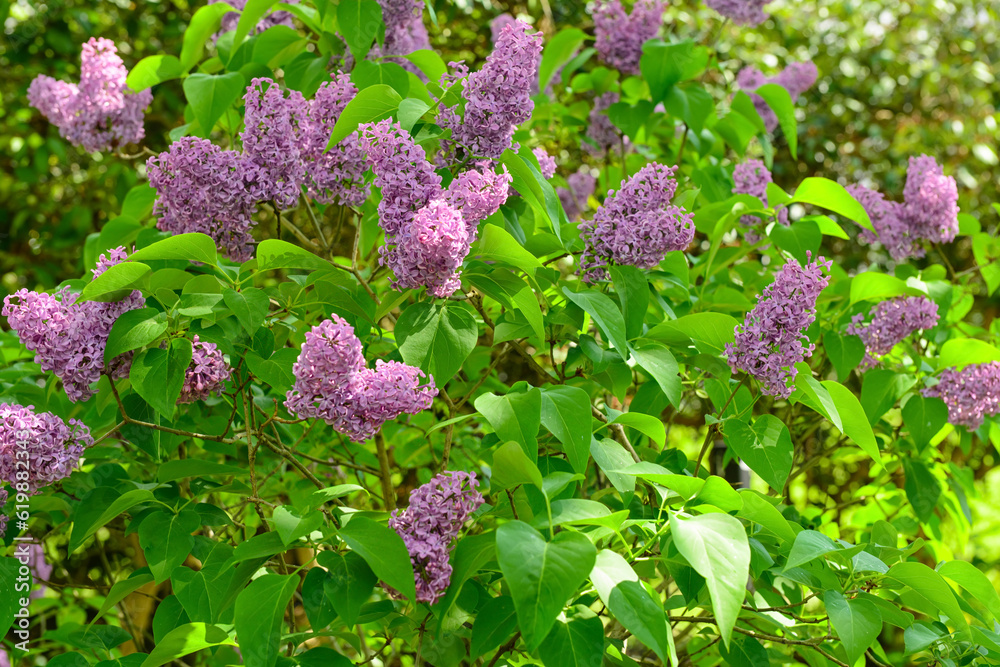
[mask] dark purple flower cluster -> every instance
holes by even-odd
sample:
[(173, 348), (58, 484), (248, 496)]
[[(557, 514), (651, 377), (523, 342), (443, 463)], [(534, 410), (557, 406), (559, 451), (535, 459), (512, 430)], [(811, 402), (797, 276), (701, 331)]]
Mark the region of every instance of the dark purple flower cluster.
[(621, 185), (619, 192), (610, 191), (607, 198), (591, 220), (582, 222), (579, 227), (585, 245), (580, 267), (583, 278), (587, 283), (608, 278), (607, 267), (614, 264), (635, 266), (646, 269), (654, 267), (663, 260), (667, 252), (685, 249), (692, 241), (695, 231), (692, 213), (671, 204), (678, 182), (673, 178), (677, 167), (666, 167), (657, 163), (649, 163)]
[(76, 84), (59, 81), (44, 75), (34, 78), (27, 92), (28, 102), (59, 128), (61, 136), (90, 152), (105, 150), (141, 141), (144, 136), (143, 111), (152, 101), (152, 94), (149, 89), (133, 94), (126, 86), (127, 71), (112, 41), (101, 38), (92, 38), (82, 46), (80, 83)]
[(594, 194), (597, 181), (586, 166), (581, 166), (578, 171), (568, 177), (567, 181), (569, 188), (557, 188), (556, 192), (570, 221), (577, 220), (586, 208), (589, 197)]
[(585, 136), (591, 141), (585, 141), (581, 144), (584, 150), (595, 157), (602, 158), (605, 154), (622, 141), (622, 135), (609, 118), (607, 110), (620, 99), (619, 92), (609, 91), (595, 98), (594, 105), (588, 116), (588, 127)]
[(793, 102), (815, 84), (818, 77), (818, 70), (813, 62), (792, 63), (776, 75), (769, 78), (757, 69), (753, 67), (745, 67), (737, 74), (737, 83), (741, 89), (749, 95), (767, 130), (773, 132), (778, 126), (779, 122), (775, 113), (759, 94), (753, 92), (759, 87), (766, 84), (776, 84), (786, 88)]
[(296, 379), (294, 386), (287, 392), (285, 405), (289, 412), (301, 418), (321, 419), (359, 443), (374, 436), (384, 423), (404, 413), (415, 414), (430, 407), (437, 390), (430, 376), (426, 384), (419, 384), (423, 374), (419, 369), (397, 362), (378, 362), (374, 370), (366, 368), (360, 342), (349, 324), (337, 314), (315, 326), (307, 334), (298, 359), (293, 368)]
[(293, 90), (286, 96), (277, 84), (267, 78), (255, 78), (246, 90), (244, 128), (241, 134), (243, 148), (244, 176), (250, 197), (255, 201), (274, 201), (281, 209), (296, 206), (306, 174), (305, 164), (301, 155), (299, 138), (301, 121), (306, 117), (309, 105), (300, 92)]
[(446, 150), (452, 150), (454, 142), (473, 155), (481, 158), (498, 159), (505, 150), (514, 147), (512, 139), (516, 126), (529, 119), (534, 106), (530, 96), (533, 82), (536, 86), (542, 47), (542, 33), (532, 31), (529, 25), (519, 20), (504, 26), (493, 50), (480, 70), (469, 75), (463, 88), (464, 114), (460, 120), (456, 107), (442, 107), (438, 124), (452, 131), (451, 139), (447, 143)]
[(631, 15), (627, 14), (620, 0), (600, 0), (593, 13), (596, 39), (595, 46), (602, 61), (626, 74), (639, 74), (639, 65), (643, 43), (657, 35), (662, 24), (662, 18), (666, 5), (660, 0), (636, 0)]
[(223, 354), (214, 343), (202, 341), (196, 333), (192, 339), (192, 359), (185, 374), (185, 377), (178, 403), (182, 404), (205, 400), (213, 393), (221, 393), (224, 383), (230, 379), (232, 370), (225, 360)]
[(381, 259), (394, 273), (396, 288), (405, 289), (427, 286), (430, 293), (440, 297), (448, 296), (460, 286), (458, 271), (475, 238), (478, 223), (496, 211), (506, 199), (511, 178), (507, 172), (496, 174), (487, 163), (464, 172), (454, 179), (446, 191), (441, 188), (441, 179), (426, 158), (426, 154), (398, 124), (386, 121), (361, 125), (360, 145), (375, 176), (375, 184), (381, 189), (382, 199), (379, 205), (380, 224), (386, 236), (386, 245), (380, 249)]
[[(768, 206), (767, 185), (772, 182), (772, 175), (763, 162), (755, 159), (750, 159), (740, 164), (736, 165), (733, 172), (734, 186), (732, 193), (737, 194), (748, 194), (761, 200), (765, 207)], [(741, 224), (752, 229), (745, 230), (744, 236), (748, 243), (756, 243), (763, 238), (755, 228), (763, 221), (759, 218), (752, 215), (741, 216)], [(786, 227), (789, 223), (787, 209), (782, 208), (778, 214), (777, 221)]]
[(811, 355), (814, 347), (805, 336), (805, 331), (815, 320), (816, 299), (829, 282), (829, 277), (823, 273), (832, 264), (821, 257), (803, 267), (793, 260), (788, 261), (775, 276), (774, 282), (767, 286), (752, 311), (747, 314), (743, 323), (735, 328), (735, 342), (726, 346), (726, 355), (733, 372), (744, 371), (760, 382), (762, 392), (771, 396), (785, 398), (791, 395), (797, 370), (795, 365)]
[[(89, 399), (94, 393), (90, 386), (105, 372), (115, 379), (127, 376), (131, 362), (131, 354), (117, 356), (108, 367), (104, 363), (104, 351), (109, 333), (116, 319), (127, 311), (145, 307), (145, 302), (140, 291), (134, 291), (121, 301), (106, 303), (92, 301), (76, 303), (77, 295), (63, 288), (53, 294), (38, 293), (23, 289), (5, 298), (2, 313), (27, 349), (36, 353), (35, 360), (44, 371), (52, 371), (61, 379), (68, 397), (74, 402)], [(96, 278), (108, 268), (124, 260), (126, 256), (124, 248), (120, 247), (101, 255), (92, 275)]]
[[(449, 560), (450, 550), (463, 526), (473, 512), (483, 504), (484, 499), (477, 489), (475, 473), (447, 472), (438, 475), (411, 493), (409, 505), (405, 510), (394, 510), (387, 524), (400, 535), (409, 552), (414, 571), (417, 601), (433, 605), (444, 595), (450, 583), (452, 570)], [(398, 592), (387, 588), (391, 594), (398, 597)]]
[(932, 301), (924, 297), (902, 297), (880, 302), (869, 311), (870, 322), (864, 323), (865, 315), (860, 313), (854, 316), (846, 332), (860, 337), (866, 348), (866, 355), (862, 366), (866, 368), (878, 365), (878, 358), (890, 353), (895, 346), (916, 331), (930, 329), (936, 325), (939, 318), (937, 305)]
[[(294, 27), (292, 13), (282, 10), (278, 10), (269, 13), (262, 17), (250, 31), (250, 35), (261, 33), (270, 28), (279, 25)], [(227, 32), (236, 30), (240, 17), (240, 13), (245, 7), (248, 0), (210, 0), (209, 5), (218, 2), (225, 2), (240, 12), (228, 12), (222, 16), (220, 30), (215, 37), (217, 38)], [(287, 4), (298, 4), (299, 0), (286, 0)]]
[(926, 397), (936, 397), (942, 399), (948, 407), (950, 423), (967, 427), (971, 430), (978, 429), (982, 424), (984, 417), (994, 415), (1000, 412), (1000, 361), (970, 365), (960, 370), (948, 369), (940, 374), (937, 384), (923, 389), (922, 394)]
[(706, 5), (728, 19), (732, 20), (736, 25), (751, 26), (761, 25), (769, 16), (763, 11), (763, 7), (774, 0), (706, 0)]
[(68, 424), (52, 413), (35, 413), (32, 405), (27, 407), (14, 404), (0, 404), (0, 482), (6, 482), (13, 488), (30, 495), (41, 489), (69, 476), (78, 463), (84, 449), (94, 443), (89, 430), (82, 422), (71, 418)]
[(925, 253), (921, 240), (936, 243), (953, 241), (958, 232), (958, 194), (955, 178), (943, 175), (943, 169), (931, 156), (910, 157), (902, 203), (889, 200), (881, 193), (860, 185), (850, 185), (847, 189), (862, 205), (868, 214), (875, 231), (862, 230), (861, 239), (869, 243), (879, 242), (896, 262), (923, 257)]

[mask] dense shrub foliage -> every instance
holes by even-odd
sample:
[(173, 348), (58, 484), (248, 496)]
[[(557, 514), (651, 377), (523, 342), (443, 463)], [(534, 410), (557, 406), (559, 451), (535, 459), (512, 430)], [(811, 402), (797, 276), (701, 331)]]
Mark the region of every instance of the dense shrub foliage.
[[(842, 74), (765, 39), (791, 12), (756, 0), (706, 0), (705, 7), (672, 7), (659, 0), (600, 0), (586, 10), (563, 3), (488, 17), (489, 46), (448, 42), (455, 6), (408, 0), (249, 0), (196, 6), (170, 48), (147, 50), (95, 36), (74, 47), (75, 70), (48, 58), (18, 100), (18, 115), (49, 124), (47, 142), (20, 146), (45, 160), (52, 149), (111, 166), (123, 192), (82, 195), (103, 212), (97, 232), (82, 224), (82, 271), (60, 282), (66, 251), (22, 269), (50, 289), (17, 284), (4, 300), (0, 389), (0, 527), (7, 550), (0, 560), (0, 662), (60, 667), (192, 665), (718, 665), (1000, 664), (1000, 613), (987, 483), (1000, 434), (1000, 354), (987, 301), (1000, 286), (1000, 258), (986, 193), (946, 145), (927, 142), (890, 168), (848, 169), (820, 153), (840, 137), (811, 132), (839, 115), (823, 98)], [(9, 221), (12, 240), (32, 229), (30, 212)], [(958, 22), (971, 33), (992, 15), (984, 9)], [(976, 141), (973, 153), (995, 165), (994, 149)]]

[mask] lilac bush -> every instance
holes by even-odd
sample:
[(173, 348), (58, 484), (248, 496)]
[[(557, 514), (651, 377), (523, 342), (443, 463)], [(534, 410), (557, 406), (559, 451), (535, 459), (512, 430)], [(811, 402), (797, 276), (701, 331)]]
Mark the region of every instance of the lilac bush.
[(77, 466), (85, 449), (93, 443), (89, 428), (79, 420), (71, 419), (67, 422), (52, 413), (34, 411), (34, 407), (8, 404), (0, 404), (0, 479), (19, 491), (30, 495), (69, 476)]
[(638, 74), (643, 43), (657, 35), (662, 23), (662, 17), (667, 5), (660, 0), (636, 0), (631, 13), (627, 13), (620, 0), (598, 0), (594, 12), (595, 46), (602, 61), (626, 74)]
[(949, 411), (949, 420), (952, 424), (964, 426), (971, 430), (979, 429), (985, 417), (1000, 414), (1000, 362), (995, 362), (972, 364), (960, 369), (946, 369), (937, 377), (937, 383), (924, 388), (921, 393), (925, 396), (939, 398), (945, 402)]
[(868, 315), (870, 321), (865, 323), (866, 316), (861, 313), (855, 315), (847, 331), (860, 337), (866, 348), (865, 366), (870, 367), (878, 365), (877, 357), (889, 354), (895, 346), (917, 331), (933, 328), (939, 322), (938, 307), (932, 300), (922, 297), (902, 297), (881, 302), (872, 308)]

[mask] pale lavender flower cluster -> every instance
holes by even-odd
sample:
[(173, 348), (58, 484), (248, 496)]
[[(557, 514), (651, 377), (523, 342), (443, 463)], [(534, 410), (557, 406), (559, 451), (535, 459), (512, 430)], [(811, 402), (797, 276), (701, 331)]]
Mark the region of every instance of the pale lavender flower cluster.
[[(450, 550), (463, 526), (473, 512), (483, 504), (484, 499), (477, 489), (475, 473), (447, 472), (438, 475), (412, 492), (406, 510), (394, 510), (387, 524), (403, 539), (410, 556), (414, 571), (417, 601), (433, 605), (444, 595), (450, 583), (452, 570), (449, 560)], [(398, 592), (386, 587), (395, 598), (399, 596)]]
[(61, 136), (90, 152), (112, 149), (130, 143), (138, 143), (144, 136), (143, 111), (152, 101), (152, 94), (149, 89), (134, 94), (126, 86), (127, 71), (112, 41), (101, 38), (92, 38), (82, 45), (80, 83), (76, 84), (59, 81), (44, 75), (36, 77), (28, 88), (27, 97), (30, 104), (41, 112), (48, 120), (59, 128)]
[(609, 91), (597, 97), (588, 116), (588, 127), (585, 136), (591, 141), (582, 143), (583, 150), (598, 158), (602, 157), (610, 150), (622, 141), (622, 135), (609, 118), (607, 110), (620, 99), (619, 92)]
[(440, 177), (427, 160), (424, 152), (398, 124), (387, 120), (377, 123), (362, 124), (360, 145), (375, 176), (375, 184), (381, 189), (382, 199), (379, 205), (380, 224), (386, 236), (386, 245), (380, 249), (381, 261), (394, 272), (396, 288), (405, 289), (426, 286), (432, 295), (442, 297), (449, 295), (460, 286), (458, 271), (475, 237), (478, 223), (495, 212), (506, 199), (511, 178), (507, 171), (497, 175), (487, 163), (463, 173), (454, 179), (447, 190), (442, 190)]
[(555, 175), (557, 167), (556, 162), (554, 157), (548, 154), (546, 150), (542, 147), (536, 147), (531, 151), (538, 161), (542, 177), (546, 179), (550, 179)]
[(301, 121), (306, 117), (309, 105), (299, 91), (290, 90), (287, 97), (276, 83), (267, 78), (254, 78), (245, 95), (245, 122), (241, 137), (243, 147), (244, 175), (250, 196), (255, 201), (274, 201), (280, 208), (290, 208), (298, 202), (306, 172), (298, 138)]
[(568, 177), (567, 181), (569, 188), (557, 188), (556, 192), (566, 213), (569, 220), (573, 221), (580, 217), (586, 207), (589, 197), (594, 194), (597, 181), (586, 166), (581, 166), (578, 171)]
[(157, 228), (176, 234), (198, 232), (210, 236), (225, 254), (238, 262), (245, 262), (253, 257), (253, 238), (249, 231), (254, 226), (253, 215), (255, 202), (247, 189), (245, 180), (246, 164), (238, 153), (220, 148), (207, 139), (184, 137), (170, 145), (168, 150), (148, 159), (146, 167), (150, 185), (158, 191), (153, 214), (159, 217)]
[[(292, 13), (282, 10), (278, 10), (269, 13), (262, 17), (250, 31), (250, 35), (257, 34), (277, 25), (282, 25), (294, 28)], [(248, 0), (210, 0), (209, 4), (224, 1), (240, 12), (228, 12), (222, 16), (220, 30), (214, 37), (217, 38), (227, 32), (236, 30), (240, 17), (240, 13), (245, 7)], [(299, 0), (286, 0), (287, 4), (298, 4)]]
[(178, 403), (182, 404), (205, 400), (213, 393), (221, 393), (225, 382), (230, 379), (232, 370), (216, 344), (200, 340), (199, 336), (195, 334), (192, 339), (192, 359), (186, 371), (184, 381)]
[(735, 342), (726, 345), (726, 355), (733, 372), (744, 371), (759, 381), (763, 393), (775, 397), (786, 398), (791, 395), (797, 370), (794, 365), (812, 355), (814, 344), (806, 345), (805, 331), (815, 320), (816, 299), (829, 282), (829, 277), (823, 273), (832, 264), (821, 257), (803, 267), (793, 260), (788, 261), (777, 273), (773, 282), (765, 288), (756, 305), (746, 316), (744, 322), (735, 328)]
[(763, 11), (763, 7), (774, 0), (704, 0), (707, 6), (738, 25), (749, 26), (756, 26), (764, 22), (769, 16)]
[[(764, 205), (768, 207), (767, 186), (773, 180), (770, 172), (762, 161), (754, 159), (750, 159), (740, 164), (736, 165), (733, 172), (734, 186), (732, 193), (737, 194), (748, 194), (761, 200)], [(752, 229), (745, 230), (744, 236), (748, 243), (756, 243), (763, 238), (754, 228), (761, 224), (761, 219), (752, 215), (741, 216), (741, 224)], [(777, 221), (786, 227), (789, 223), (787, 208), (782, 208), (778, 214)]]
[(516, 18), (510, 14), (506, 13), (502, 13), (493, 19), (490, 24), (491, 34), (491, 40), (492, 44), (496, 45), (503, 30), (507, 25), (511, 25), (517, 22)]
[(673, 178), (677, 167), (666, 167), (657, 163), (649, 163), (621, 185), (619, 192), (610, 191), (607, 198), (591, 220), (582, 222), (579, 227), (585, 246), (580, 265), (584, 281), (592, 282), (608, 278), (607, 266), (614, 264), (630, 265), (646, 269), (654, 267), (663, 260), (667, 252), (685, 249), (691, 242), (695, 233), (693, 214), (671, 204), (678, 182)]
[(936, 243), (953, 241), (958, 232), (958, 202), (957, 185), (954, 177), (944, 176), (942, 167), (931, 157), (923, 155), (909, 159), (903, 203), (888, 200), (882, 193), (860, 185), (851, 185), (846, 189), (865, 207), (875, 231), (861, 230), (861, 239), (869, 243), (879, 242), (896, 262), (922, 257), (926, 253), (920, 241)]
[(763, 98), (754, 92), (759, 87), (766, 84), (776, 84), (786, 88), (793, 102), (815, 84), (818, 77), (818, 71), (814, 63), (808, 61), (790, 64), (775, 76), (769, 78), (757, 69), (753, 67), (745, 67), (737, 75), (737, 83), (742, 90), (747, 93), (753, 102), (754, 106), (769, 132), (773, 132), (778, 126), (779, 122), (777, 116)]
[[(32, 405), (27, 407), (14, 404), (0, 404), (0, 480), (27, 494), (34, 494), (39, 490), (69, 476), (76, 467), (85, 448), (94, 443), (89, 430), (81, 421), (71, 419), (68, 424), (52, 413), (35, 413)], [(28, 467), (16, 465), (19, 460)]]
[[(102, 372), (106, 372), (114, 379), (127, 376), (131, 363), (131, 353), (116, 357), (108, 367), (104, 363), (104, 352), (108, 336), (115, 321), (125, 312), (145, 307), (145, 302), (140, 291), (136, 290), (120, 301), (105, 303), (92, 301), (76, 303), (78, 295), (63, 288), (53, 294), (38, 293), (23, 289), (5, 298), (2, 313), (27, 349), (36, 353), (35, 360), (44, 371), (52, 371), (60, 378), (69, 399), (74, 402), (88, 400), (94, 393), (90, 386), (98, 380)], [(101, 255), (92, 275), (96, 278), (111, 266), (124, 260), (126, 256), (124, 248), (120, 247)]]
[(347, 322), (335, 314), (307, 332), (299, 357), (293, 368), (296, 379), (294, 386), (287, 392), (285, 406), (289, 412), (303, 418), (321, 419), (356, 442), (362, 442), (374, 436), (384, 423), (404, 413), (415, 414), (430, 407), (437, 390), (431, 376), (425, 384), (419, 384), (423, 374), (419, 369), (397, 362), (377, 362), (375, 370), (366, 368), (360, 342)]
[(28, 559), (34, 580), (34, 585), (28, 599), (38, 599), (43, 597), (45, 592), (48, 588), (45, 582), (49, 582), (54, 569), (53, 565), (46, 561), (44, 548), (40, 543), (32, 542), (27, 545)]
[(439, 124), (453, 132), (447, 148), (454, 142), (476, 157), (498, 159), (505, 150), (514, 147), (512, 139), (516, 126), (528, 120), (534, 107), (530, 94), (533, 83), (537, 85), (538, 71), (542, 48), (542, 33), (531, 31), (529, 24), (519, 21), (504, 25), (493, 50), (480, 70), (469, 75), (463, 88), (464, 116), (459, 120), (456, 107), (442, 107)]
[(660, 0), (636, 0), (631, 15), (627, 14), (620, 0), (600, 0), (593, 14), (596, 38), (595, 47), (602, 61), (626, 74), (639, 74), (639, 65), (643, 43), (655, 37), (660, 29), (666, 4)]
[(947, 369), (940, 374), (937, 384), (923, 389), (922, 394), (926, 397), (937, 397), (944, 401), (949, 410), (949, 423), (964, 426), (971, 430), (977, 430), (982, 424), (984, 417), (994, 415), (1000, 412), (1000, 362), (989, 362), (967, 366), (961, 370)]
[(866, 352), (863, 367), (868, 368), (878, 365), (877, 358), (888, 354), (897, 344), (916, 331), (930, 329), (936, 325), (939, 318), (937, 305), (926, 297), (901, 297), (880, 302), (869, 311), (870, 322), (864, 323), (865, 315), (861, 313), (854, 316), (846, 332), (859, 336), (866, 346)]

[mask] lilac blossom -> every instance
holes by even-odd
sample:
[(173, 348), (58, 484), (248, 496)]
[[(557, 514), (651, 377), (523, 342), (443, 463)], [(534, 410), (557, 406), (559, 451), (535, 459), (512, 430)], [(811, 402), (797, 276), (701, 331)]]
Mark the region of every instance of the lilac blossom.
[(590, 282), (608, 278), (607, 267), (613, 264), (630, 265), (646, 269), (652, 268), (662, 261), (668, 251), (684, 250), (691, 242), (695, 232), (692, 214), (670, 204), (678, 183), (673, 177), (677, 169), (651, 162), (623, 183), (618, 193), (611, 191), (592, 219), (580, 224), (581, 237), (585, 244), (580, 266), (585, 281)]
[(362, 442), (374, 436), (384, 423), (404, 413), (415, 414), (430, 407), (437, 390), (430, 376), (426, 384), (420, 384), (421, 370), (396, 362), (378, 362), (374, 370), (366, 368), (360, 342), (347, 322), (335, 314), (307, 331), (299, 357), (292, 369), (297, 381), (286, 394), (285, 408), (300, 418), (321, 419), (356, 442)]
[[(89, 430), (81, 421), (72, 419), (67, 423), (53, 413), (35, 412), (33, 406), (26, 407), (14, 404), (0, 404), (0, 480), (30, 495), (69, 476), (78, 464), (85, 448), (94, 443)], [(27, 468), (16, 466), (19, 460), (27, 464)]]
[[(53, 294), (38, 293), (23, 289), (5, 298), (2, 313), (27, 349), (36, 353), (35, 360), (44, 371), (52, 371), (59, 377), (70, 400), (74, 402), (88, 400), (94, 393), (90, 386), (97, 381), (103, 371), (115, 379), (127, 376), (131, 362), (131, 354), (119, 355), (107, 366), (104, 362), (104, 351), (111, 328), (119, 316), (128, 311), (145, 307), (145, 302), (141, 292), (135, 290), (120, 301), (107, 303), (91, 301), (76, 303), (77, 295), (64, 287)], [(108, 268), (124, 260), (126, 256), (124, 248), (120, 247), (101, 255), (92, 275), (96, 278)]]
[(915, 332), (932, 328), (937, 324), (939, 318), (937, 305), (926, 297), (901, 297), (880, 302), (869, 311), (870, 322), (864, 323), (865, 315), (861, 313), (854, 316), (846, 332), (860, 337), (866, 348), (866, 355), (862, 366), (866, 368), (878, 365), (877, 358), (890, 353), (896, 345)]
[(452, 180), (443, 196), (446, 202), (461, 213), (467, 225), (470, 243), (476, 238), (478, 223), (495, 213), (505, 202), (510, 194), (512, 178), (505, 165), (500, 173), (495, 172), (489, 160), (461, 173)]
[(214, 343), (200, 340), (199, 336), (195, 334), (192, 339), (192, 359), (186, 371), (183, 386), (177, 402), (183, 404), (206, 400), (213, 393), (221, 393), (225, 382), (229, 380), (231, 375), (231, 368), (226, 362), (222, 353)]
[[(772, 182), (772, 175), (763, 162), (755, 159), (750, 159), (735, 166), (733, 173), (734, 185), (733, 194), (748, 194), (761, 200), (765, 207), (768, 207), (767, 185)], [(762, 222), (760, 218), (752, 215), (741, 216), (741, 224), (750, 228), (754, 228)], [(763, 238), (755, 229), (747, 229), (744, 235), (746, 240), (750, 243), (756, 243)], [(777, 221), (784, 226), (789, 225), (787, 208), (783, 208), (778, 212)]]
[(250, 197), (255, 202), (272, 201), (282, 208), (289, 208), (296, 205), (301, 194), (301, 185), (305, 179), (306, 169), (297, 139), (301, 125), (306, 116), (308, 105), (300, 92), (291, 90), (287, 97), (277, 84), (266, 78), (254, 78), (244, 97), (246, 109), (241, 141), (243, 145), (244, 183)]
[(538, 161), (542, 176), (546, 179), (550, 179), (555, 175), (557, 167), (555, 158), (548, 154), (544, 148), (540, 147), (536, 147), (531, 151)]
[(925, 239), (933, 243), (950, 243), (958, 233), (958, 198), (956, 181), (953, 177), (945, 176), (942, 167), (929, 155), (909, 158), (902, 211), (912, 235)]
[(46, 582), (51, 581), (51, 577), (54, 569), (52, 564), (46, 562), (44, 547), (40, 544), (36, 542), (27, 543), (27, 558), (33, 579), (33, 586), (28, 599), (38, 599), (43, 597), (45, 592), (48, 588)]
[(899, 203), (889, 200), (881, 193), (861, 185), (849, 185), (846, 189), (865, 208), (875, 232), (862, 228), (860, 235), (861, 240), (868, 243), (880, 243), (895, 261), (900, 262), (912, 258), (924, 257), (925, 252), (918, 239), (913, 233), (903, 214), (903, 207)]
[(366, 201), (370, 193), (370, 187), (364, 182), (365, 159), (356, 134), (351, 134), (327, 152), (326, 147), (335, 125), (345, 107), (357, 95), (357, 90), (351, 82), (349, 75), (341, 73), (332, 81), (324, 82), (308, 105), (306, 116), (300, 124), (299, 148), (301, 157), (305, 164), (305, 181), (310, 197), (324, 204), (336, 203), (345, 206), (360, 206)]
[(751, 99), (767, 130), (772, 133), (778, 126), (779, 122), (777, 116), (763, 98), (754, 92), (759, 87), (766, 84), (776, 84), (786, 88), (793, 102), (815, 84), (818, 76), (818, 71), (814, 63), (807, 61), (806, 62), (792, 63), (776, 75), (769, 78), (754, 67), (745, 67), (737, 75), (737, 84)]
[(962, 369), (945, 369), (938, 378), (938, 383), (922, 390), (923, 396), (941, 398), (949, 409), (949, 423), (964, 426), (970, 430), (976, 430), (981, 426), (985, 417), (994, 415), (1000, 412), (1000, 362), (994, 362), (969, 365)]
[(387, 263), (396, 275), (395, 289), (403, 290), (426, 286), (431, 295), (443, 298), (449, 296), (461, 286), (458, 272), (470, 248), (469, 230), (460, 212), (442, 200), (433, 200), (418, 211), (403, 233), (394, 238), (387, 255)]
[(762, 23), (769, 17), (763, 10), (763, 7), (773, 0), (706, 0), (707, 6), (738, 25), (754, 27)]
[(658, 35), (662, 23), (662, 16), (666, 6), (661, 0), (636, 0), (631, 15), (627, 14), (620, 0), (600, 0), (594, 11), (594, 20), (596, 40), (595, 46), (601, 60), (625, 74), (639, 74), (639, 62), (642, 55), (642, 44)]
[(506, 149), (517, 149), (512, 140), (516, 126), (528, 120), (534, 107), (530, 94), (533, 82), (537, 83), (542, 46), (541, 32), (532, 32), (529, 25), (519, 20), (504, 26), (493, 50), (480, 70), (469, 75), (463, 88), (464, 114), (460, 121), (455, 107), (442, 107), (439, 123), (453, 132), (446, 149), (451, 150), (451, 142), (456, 143), (474, 156), (497, 160)]
[[(250, 29), (250, 36), (261, 33), (274, 26), (281, 25), (294, 28), (293, 17), (291, 13), (283, 10), (277, 10), (267, 14), (260, 19), (255, 26)], [(247, 4), (247, 0), (209, 0), (209, 5), (224, 1), (235, 9), (240, 10), (239, 12), (227, 12), (222, 17), (219, 32), (215, 35), (216, 39), (224, 33), (236, 30), (242, 11)], [(289, 4), (298, 4), (299, 0), (284, 0)]]
[(622, 135), (609, 118), (607, 111), (611, 106), (619, 101), (620, 97), (618, 93), (613, 91), (609, 91), (597, 97), (588, 116), (588, 127), (585, 135), (590, 141), (582, 142), (583, 150), (596, 157), (602, 157), (610, 150), (622, 141)]
[(507, 13), (502, 13), (493, 19), (490, 24), (491, 34), (491, 41), (493, 45), (496, 45), (503, 30), (508, 25), (516, 24), (517, 20), (515, 17)]
[(581, 166), (576, 173), (570, 175), (567, 179), (568, 188), (557, 188), (556, 192), (567, 215), (567, 218), (571, 221), (577, 220), (586, 208), (590, 196), (594, 194), (597, 181), (586, 166)]
[(797, 372), (795, 365), (811, 355), (814, 347), (805, 335), (805, 330), (815, 321), (817, 297), (830, 281), (823, 268), (828, 269), (832, 263), (821, 258), (803, 267), (793, 260), (788, 261), (775, 276), (774, 282), (767, 286), (752, 311), (747, 314), (743, 323), (735, 328), (735, 342), (726, 345), (725, 352), (733, 372), (744, 371), (757, 380), (764, 394), (787, 399), (792, 393)]
[(150, 184), (158, 192), (153, 214), (159, 217), (157, 228), (176, 234), (198, 232), (209, 235), (227, 256), (238, 262), (245, 262), (253, 257), (253, 238), (249, 231), (255, 224), (252, 217), (255, 203), (244, 186), (248, 165), (236, 152), (223, 150), (206, 139), (185, 136), (169, 146), (168, 150), (148, 160), (146, 165)]
[[(449, 562), (450, 551), (462, 528), (473, 512), (483, 504), (484, 498), (476, 489), (476, 473), (448, 472), (436, 476), (410, 493), (409, 506), (403, 510), (394, 510), (387, 524), (400, 535), (410, 555), (414, 571), (417, 601), (433, 605), (443, 596), (450, 583), (452, 568)], [(397, 591), (386, 587), (393, 597), (400, 597)]]
[(4, 507), (8, 499), (8, 491), (0, 485), (0, 539), (2, 539), (6, 533), (8, 519), (8, 515), (6, 511), (4, 511)]
[(128, 73), (112, 41), (101, 38), (92, 38), (82, 45), (80, 83), (76, 84), (59, 81), (44, 75), (34, 78), (27, 92), (28, 102), (59, 128), (61, 136), (90, 152), (108, 150), (130, 143), (138, 143), (144, 136), (143, 111), (152, 101), (152, 93), (148, 89), (135, 94), (125, 84)]

